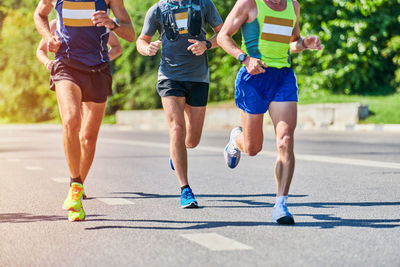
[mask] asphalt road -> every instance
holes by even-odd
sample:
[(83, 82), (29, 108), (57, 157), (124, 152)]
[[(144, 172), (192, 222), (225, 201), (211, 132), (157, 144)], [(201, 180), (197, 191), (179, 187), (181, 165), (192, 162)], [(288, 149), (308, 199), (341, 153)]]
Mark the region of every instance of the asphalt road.
[(90, 199), (83, 201), (88, 218), (83, 222), (71, 223), (67, 221), (67, 213), (60, 208), (68, 190), (68, 172), (62, 148), (60, 127), (48, 126), (0, 126), (0, 266), (242, 266), (400, 266), (400, 133), (357, 132), (297, 131), (295, 149), (297, 157), (296, 168), (289, 199), (289, 208), (296, 220), (296, 226), (280, 226), (270, 223), (275, 195), (273, 172), (275, 149), (273, 131), (266, 131), (263, 152), (256, 157), (243, 156), (238, 167), (231, 171), (224, 163), (222, 152), (228, 138), (229, 131), (205, 132), (200, 146), (189, 152), (190, 182), (201, 208), (183, 211), (179, 205), (179, 187), (173, 171), (169, 170), (168, 135), (164, 132), (149, 132), (131, 131), (114, 127), (104, 127), (101, 131), (95, 160), (84, 188)]

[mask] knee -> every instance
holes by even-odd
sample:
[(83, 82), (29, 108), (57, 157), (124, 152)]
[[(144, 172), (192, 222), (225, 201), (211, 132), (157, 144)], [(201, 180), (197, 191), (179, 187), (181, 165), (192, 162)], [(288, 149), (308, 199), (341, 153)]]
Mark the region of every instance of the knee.
[(187, 136), (186, 141), (185, 140), (186, 147), (191, 149), (197, 147), (200, 142), (200, 135), (199, 137)]
[(279, 153), (284, 155), (289, 156), (293, 151), (293, 137), (288, 135), (285, 135), (283, 136), (277, 140), (277, 148)]
[(82, 134), (80, 137), (80, 142), (82, 147), (86, 150), (90, 150), (95, 148), (97, 140), (97, 135), (93, 134)]
[(248, 144), (250, 145), (245, 145), (245, 150), (246, 154), (248, 154), (250, 156), (256, 156), (262, 149), (262, 144)]
[(69, 135), (75, 135), (79, 133), (81, 124), (81, 119), (79, 115), (68, 114), (63, 120), (63, 127), (65, 132)]
[(173, 123), (170, 128), (170, 134), (172, 138), (180, 138), (178, 139), (185, 140), (183, 139), (185, 136), (185, 127), (183, 123)]

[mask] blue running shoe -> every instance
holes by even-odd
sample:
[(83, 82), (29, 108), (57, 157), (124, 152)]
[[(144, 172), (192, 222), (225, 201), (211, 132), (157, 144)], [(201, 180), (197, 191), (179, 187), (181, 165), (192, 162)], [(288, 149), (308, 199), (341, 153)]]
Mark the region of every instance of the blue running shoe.
[(181, 195), (181, 208), (198, 208), (198, 204), (190, 187), (186, 187), (188, 188), (183, 189)]
[(172, 158), (169, 158), (169, 160), (170, 166), (173, 171), (175, 171), (174, 166), (172, 160)]
[(240, 160), (241, 153), (240, 151), (235, 144), (235, 140), (238, 135), (242, 132), (242, 128), (240, 127), (235, 127), (237, 128), (233, 128), (230, 135), (230, 139), (224, 150), (224, 155), (225, 161), (229, 168), (235, 168), (238, 164)]
[(288, 210), (286, 203), (282, 203), (280, 204), (275, 204), (273, 213), (272, 220), (275, 223), (285, 225), (291, 225), (296, 224), (292, 215)]

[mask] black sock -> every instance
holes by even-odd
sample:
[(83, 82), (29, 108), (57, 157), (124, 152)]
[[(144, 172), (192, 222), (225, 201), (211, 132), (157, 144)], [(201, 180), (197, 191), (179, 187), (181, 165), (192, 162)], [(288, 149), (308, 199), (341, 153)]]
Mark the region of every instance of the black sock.
[(181, 188), (181, 192), (186, 188), (190, 188), (190, 186), (188, 185), (183, 186)]
[(78, 183), (83, 184), (83, 183), (80, 176), (76, 177), (78, 178), (70, 178), (70, 187), (72, 183)]

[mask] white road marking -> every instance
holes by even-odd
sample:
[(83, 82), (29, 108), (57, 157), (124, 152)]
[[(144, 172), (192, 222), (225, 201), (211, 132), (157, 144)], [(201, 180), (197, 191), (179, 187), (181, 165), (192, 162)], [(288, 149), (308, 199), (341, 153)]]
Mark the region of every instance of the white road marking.
[(9, 162), (20, 162), (20, 159), (14, 158), (10, 158), (6, 160)]
[(38, 166), (26, 166), (24, 167), (26, 170), (35, 171), (43, 170), (43, 168)]
[(95, 198), (109, 205), (130, 205), (134, 204), (134, 203), (126, 199), (122, 198)]
[(242, 250), (250, 250), (254, 248), (234, 240), (225, 237), (215, 233), (198, 233), (196, 234), (182, 234), (181, 236), (189, 240), (207, 248), (213, 251), (221, 251)]
[(54, 177), (56, 178), (50, 178), (54, 181), (60, 183), (69, 183), (70, 181), (70, 179), (68, 178), (63, 177), (65, 178), (60, 178)]
[[(400, 169), (400, 163), (390, 162), (377, 161), (357, 159), (346, 158), (340, 157), (334, 157), (318, 155), (302, 154), (295, 154), (296, 159), (317, 162), (329, 163), (338, 164), (358, 166), (362, 166), (382, 168), (396, 169)], [(103, 139), (99, 142), (102, 142), (112, 144), (116, 144), (138, 146), (152, 147), (165, 148), (169, 148), (169, 143), (161, 143), (142, 141), (129, 141), (113, 139)], [(195, 149), (201, 151), (214, 152), (223, 154), (223, 147), (219, 148), (201, 146)], [(258, 154), (261, 155), (265, 155), (271, 157), (276, 157), (277, 153), (272, 151), (263, 151)]]

